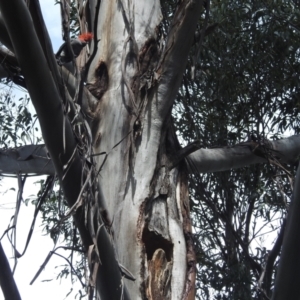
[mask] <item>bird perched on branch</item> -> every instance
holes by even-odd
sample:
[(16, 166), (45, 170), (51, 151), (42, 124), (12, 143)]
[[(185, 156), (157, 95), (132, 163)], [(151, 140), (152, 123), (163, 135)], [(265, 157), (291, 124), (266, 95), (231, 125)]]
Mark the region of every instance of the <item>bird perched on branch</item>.
[[(84, 33), (80, 35), (79, 35), (77, 39), (72, 39), (71, 38), (70, 43), (74, 56), (74, 58), (78, 57), (83, 48), (87, 45), (88, 42), (92, 40), (93, 36), (93, 34), (88, 32), (89, 33)], [(64, 43), (63, 43), (59, 49), (56, 54), (57, 61), (59, 65), (63, 65), (72, 61), (73, 59), (72, 52), (71, 54), (69, 50), (66, 42)]]

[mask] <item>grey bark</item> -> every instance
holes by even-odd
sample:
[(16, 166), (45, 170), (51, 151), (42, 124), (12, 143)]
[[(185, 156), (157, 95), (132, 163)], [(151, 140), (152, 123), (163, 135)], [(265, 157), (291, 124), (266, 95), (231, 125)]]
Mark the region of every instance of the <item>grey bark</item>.
[(276, 161), (289, 164), (295, 162), (299, 159), (300, 139), (299, 134), (288, 138), (275, 141), (268, 141), (267, 145), (262, 147), (267, 147), (271, 155), (269, 158), (260, 156), (256, 152), (256, 148), (257, 144), (249, 142), (239, 144), (231, 147), (207, 149), (200, 149), (188, 156), (189, 170), (191, 173), (196, 172), (201, 172), (199, 173), (222, 171), (228, 170), (234, 168), (244, 167), (252, 164), (265, 163), (275, 159)]
[(0, 174), (25, 174), (48, 175), (54, 175), (55, 171), (54, 166), (46, 148), (45, 145), (28, 145), (23, 147), (0, 150)]
[(289, 208), (282, 249), (278, 270), (275, 282), (275, 286), (272, 298), (272, 300), (285, 300), (283, 299), (298, 300), (300, 297), (300, 260), (299, 256), (300, 250), (300, 217), (299, 219), (300, 211), (300, 165), (298, 167), (293, 195), (292, 202)]

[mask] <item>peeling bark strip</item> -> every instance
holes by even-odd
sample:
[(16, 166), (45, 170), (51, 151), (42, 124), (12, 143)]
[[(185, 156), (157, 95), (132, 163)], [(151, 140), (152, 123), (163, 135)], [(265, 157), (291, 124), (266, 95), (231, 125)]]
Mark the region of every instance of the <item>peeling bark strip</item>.
[[(163, 166), (156, 174), (153, 184), (155, 188), (154, 194), (160, 194), (154, 200), (147, 199), (141, 208), (145, 216), (142, 236), (142, 240), (144, 252), (142, 256), (145, 261), (141, 270), (141, 276), (144, 277), (144, 286), (143, 290), (147, 299), (194, 299), (195, 295), (196, 261), (191, 230), (191, 222), (189, 212), (189, 200), (187, 176), (183, 174), (182, 165), (180, 170), (174, 169), (166, 173)], [(139, 217), (139, 226), (143, 223)]]
[(168, 168), (171, 166), (172, 153), (180, 148), (179, 144), (174, 133), (173, 126), (169, 121), (162, 129), (157, 158), (157, 163), (151, 181), (149, 196), (141, 205), (140, 210), (140, 216), (138, 220), (138, 228), (142, 227), (142, 233), (138, 232), (138, 237), (142, 243), (142, 261), (141, 276), (143, 280), (141, 285), (141, 289), (145, 299), (193, 299), (195, 296), (195, 254), (193, 250), (193, 244), (191, 232), (191, 224), (189, 212), (189, 198), (187, 180), (182, 163), (172, 169)]
[(196, 291), (195, 287), (196, 275), (196, 256), (194, 248), (194, 244), (192, 230), (192, 226), (190, 214), (189, 196), (188, 185), (188, 178), (187, 173), (182, 169), (178, 177), (178, 186), (180, 197), (181, 210), (183, 218), (183, 228), (186, 245), (187, 251), (186, 257), (187, 261), (186, 282), (184, 294), (183, 299), (191, 300), (195, 298)]

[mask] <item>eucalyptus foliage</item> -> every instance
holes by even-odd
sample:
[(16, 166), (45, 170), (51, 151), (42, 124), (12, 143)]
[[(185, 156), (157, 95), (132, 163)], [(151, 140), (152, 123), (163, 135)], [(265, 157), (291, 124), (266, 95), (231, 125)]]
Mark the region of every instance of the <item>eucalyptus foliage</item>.
[[(205, 37), (195, 63), (195, 54), (191, 55), (173, 114), (179, 134), (187, 142), (198, 139), (204, 147), (230, 147), (238, 143), (278, 138), (299, 133), (299, 81), (300, 9), (291, 1), (211, 1), (207, 28), (213, 28)], [(290, 201), (292, 192), (290, 179), (295, 170), (295, 166), (288, 167), (290, 174), (270, 163), (219, 173), (190, 176), (191, 205), (194, 224), (198, 263), (197, 283), (199, 299), (266, 299), (271, 296), (279, 257), (279, 249), (274, 244), (283, 224)], [(266, 271), (267, 259), (271, 254), (275, 256)], [(204, 15), (199, 24), (199, 29), (204, 21)], [(196, 42), (194, 53), (198, 51)]]

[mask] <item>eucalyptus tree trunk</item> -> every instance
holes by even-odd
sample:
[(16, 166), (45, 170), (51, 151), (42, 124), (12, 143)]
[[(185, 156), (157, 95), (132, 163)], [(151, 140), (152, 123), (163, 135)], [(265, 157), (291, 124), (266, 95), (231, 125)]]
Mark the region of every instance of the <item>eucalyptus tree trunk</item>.
[[(187, 176), (181, 160), (184, 156), (184, 151), (178, 156), (179, 147), (171, 120), (171, 111), (182, 77), (202, 5), (201, 1), (179, 1), (168, 32), (163, 31), (160, 0), (138, 1), (77, 1), (81, 32), (93, 31), (94, 40), (73, 63), (67, 66), (57, 66), (41, 13), (38, 1), (6, 0), (0, 2), (0, 40), (15, 56), (38, 116), (44, 140), (69, 205), (71, 209), (65, 218), (73, 215), (79, 230), (90, 268), (89, 291), (91, 297), (95, 288), (100, 299), (193, 299), (195, 295), (195, 257), (192, 244), (188, 197)], [(69, 1), (61, 1), (63, 24), (65, 39), (69, 41)]]
[[(37, 0), (0, 0), (0, 41), (10, 50), (9, 55), (0, 49), (0, 58), (5, 61), (0, 70), (1, 79), (17, 69), (17, 81), (27, 88), (39, 118), (45, 145), (0, 151), (0, 168), (5, 171), (44, 174), (57, 174), (70, 209), (62, 221), (73, 215), (81, 236), (82, 244), (91, 269), (88, 285), (91, 298), (95, 289), (100, 299), (195, 299), (196, 258), (194, 254), (189, 209), (187, 174), (194, 171), (203, 172), (221, 171), (254, 163), (271, 162), (259, 153), (260, 147), (275, 151), (277, 156), (285, 162), (298, 158), (300, 146), (300, 136), (262, 145), (252, 142), (240, 143), (234, 147), (221, 149), (199, 149), (198, 145), (193, 143), (184, 148), (179, 146), (171, 118), (172, 107), (180, 85), (202, 6), (202, 0), (180, 0), (167, 30), (163, 23), (160, 0), (135, 1), (77, 0), (77, 6), (81, 33), (92, 31), (95, 39), (72, 64), (64, 66), (57, 65)], [(65, 40), (69, 40), (69, 0), (61, 1)], [(288, 268), (294, 264), (288, 257), (290, 244), (286, 249)], [(278, 296), (286, 286), (286, 282), (277, 288)], [(185, 157), (191, 163), (187, 169), (183, 161)], [(299, 228), (298, 223), (291, 221), (289, 226)], [(232, 208), (227, 206), (228, 216), (232, 216)], [(232, 261), (236, 260), (236, 254), (232, 251)], [(282, 266), (278, 274), (286, 274)]]
[(109, 224), (117, 259), (121, 264), (133, 274), (135, 281), (126, 280), (125, 284), (131, 299), (193, 299), (195, 294), (195, 259), (192, 245), (188, 193), (187, 178), (184, 166), (179, 164), (174, 166), (176, 159), (176, 151), (180, 149), (173, 130), (171, 116), (171, 109), (180, 84), (201, 6), (201, 1), (181, 1), (175, 13), (171, 28), (166, 39), (160, 25), (162, 17), (159, 0), (143, 1), (90, 1), (85, 11), (88, 23), (95, 36), (95, 41), (91, 48), (92, 61), (89, 67), (86, 84), (88, 97), (84, 97), (82, 106), (90, 123), (93, 139), (94, 154), (106, 153), (96, 157), (97, 166), (101, 170), (99, 179), (106, 205), (105, 215)]

